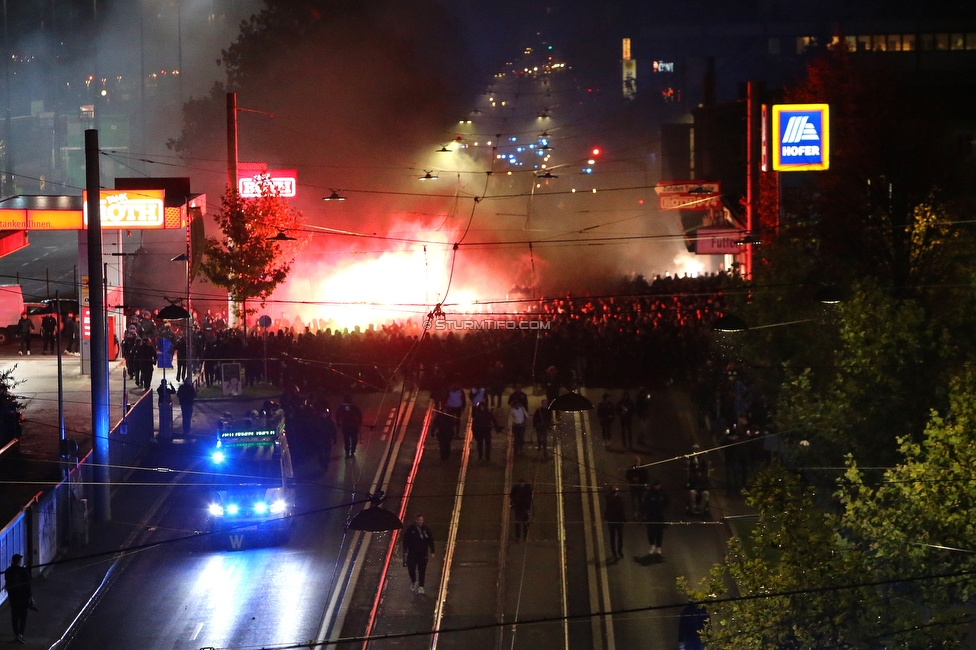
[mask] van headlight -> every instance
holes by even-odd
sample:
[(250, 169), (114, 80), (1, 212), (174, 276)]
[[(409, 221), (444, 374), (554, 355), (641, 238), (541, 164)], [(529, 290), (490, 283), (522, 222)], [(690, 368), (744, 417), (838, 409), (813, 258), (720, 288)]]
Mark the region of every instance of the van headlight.
[(282, 499), (278, 499), (271, 504), (270, 508), (270, 512), (274, 514), (280, 514), (286, 511), (287, 505), (286, 501)]
[(218, 516), (216, 517), (224, 516), (225, 512), (223, 506), (218, 503), (212, 503), (209, 507), (209, 513), (213, 516)]

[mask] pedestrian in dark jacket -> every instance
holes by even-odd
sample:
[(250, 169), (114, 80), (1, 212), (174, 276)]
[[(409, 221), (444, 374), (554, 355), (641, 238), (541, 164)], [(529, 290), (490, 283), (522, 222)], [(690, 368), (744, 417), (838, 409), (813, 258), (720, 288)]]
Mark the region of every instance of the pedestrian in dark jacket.
[(624, 524), (627, 520), (625, 503), (618, 487), (613, 485), (607, 495), (605, 501), (604, 518), (608, 526), (611, 551), (615, 559), (623, 559), (623, 536)]
[(513, 511), (514, 518), (515, 522), (514, 526), (516, 543), (524, 538), (527, 542), (527, 534), (531, 515), (533, 492), (533, 486), (523, 479), (513, 485), (510, 491), (510, 507)]
[(182, 417), (182, 428), (184, 437), (189, 435), (191, 428), (191, 422), (196, 395), (196, 391), (188, 374), (177, 390), (176, 394), (180, 405)]
[(491, 411), (488, 407), (487, 403), (483, 402), (472, 410), (472, 435), (476, 442), (479, 460), (486, 462), (490, 462), (491, 438), (492, 430), (499, 431), (499, 427)]
[(647, 535), (650, 546), (650, 555), (659, 557), (662, 553), (663, 537), (667, 519), (667, 510), (669, 503), (668, 493), (662, 487), (660, 481), (655, 480), (645, 495), (644, 500), (644, 513), (647, 529)]
[(680, 650), (704, 650), (705, 646), (701, 639), (701, 633), (706, 626), (709, 618), (707, 611), (704, 606), (692, 602), (685, 606), (680, 615), (679, 624), (678, 646)]
[(17, 329), (20, 340), (20, 349), (19, 353), (22, 357), (25, 353), (29, 356), (31, 353), (31, 335), (35, 327), (32, 321), (27, 317), (27, 312), (23, 312), (17, 324)]
[(631, 504), (634, 518), (638, 520), (642, 512), (644, 501), (644, 496), (648, 485), (649, 477), (647, 469), (642, 466), (642, 459), (638, 455), (635, 459), (635, 465), (630, 468), (626, 471), (625, 478), (630, 488)]
[(616, 406), (617, 414), (619, 418), (623, 447), (630, 450), (633, 446), (633, 430), (632, 425), (635, 409), (635, 405), (633, 401), (629, 396), (629, 392), (625, 391)]
[(139, 366), (139, 375), (142, 387), (147, 391), (151, 390), (152, 386), (151, 382), (157, 359), (156, 348), (151, 338), (144, 338), (139, 348), (137, 355)]
[(408, 569), (408, 573), (411, 580), (411, 590), (421, 595), (425, 594), (425, 581), (428, 556), (433, 557), (435, 553), (434, 539), (430, 530), (424, 523), (424, 516), (419, 513), (415, 515), (413, 524), (404, 531), (402, 542), (404, 564)]
[(612, 427), (615, 416), (615, 408), (609, 393), (605, 393), (602, 400), (597, 406), (597, 415), (600, 423), (604, 446), (608, 448), (610, 447)]
[(449, 414), (442, 412), (438, 412), (434, 420), (434, 429), (440, 448), (440, 457), (442, 461), (450, 459), (451, 449), (455, 428), (453, 419)]
[(23, 555), (15, 554), (11, 558), (11, 564), (4, 572), (5, 589), (6, 589), (11, 610), (14, 642), (25, 643), (24, 635), (28, 610), (33, 608), (33, 603), (31, 587), (31, 573), (29, 568), (22, 566)]
[(41, 323), (41, 332), (43, 344), (43, 354), (56, 353), (56, 346), (57, 319), (51, 314), (47, 314), (43, 316)]
[(536, 434), (537, 444), (537, 448), (541, 453), (544, 460), (548, 458), (547, 451), (549, 432), (552, 426), (552, 414), (548, 407), (548, 401), (543, 399), (533, 416), (533, 427)]
[(338, 427), (342, 432), (346, 453), (346, 458), (350, 458), (354, 457), (358, 443), (358, 438), (363, 421), (363, 416), (361, 411), (358, 406), (353, 403), (352, 396), (348, 394), (343, 397), (342, 402), (336, 412), (336, 418)]

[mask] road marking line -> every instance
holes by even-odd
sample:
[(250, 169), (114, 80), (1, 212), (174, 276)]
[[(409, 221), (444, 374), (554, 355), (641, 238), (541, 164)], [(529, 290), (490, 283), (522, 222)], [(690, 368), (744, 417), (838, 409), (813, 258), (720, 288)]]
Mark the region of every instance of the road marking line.
[(189, 640), (194, 641), (198, 638), (199, 635), (202, 630), (204, 623), (200, 621), (196, 626), (192, 635)]
[[(585, 450), (588, 455), (585, 465), (589, 473), (588, 489), (586, 490), (589, 496), (594, 515), (593, 519), (598, 553), (597, 571), (600, 579), (603, 601), (603, 611), (612, 611), (608, 580), (608, 573), (605, 558), (604, 530), (601, 510), (599, 502), (598, 485), (592, 442), (593, 438), (590, 423), (589, 411), (581, 414), (583, 422), (583, 427), (585, 442)], [(615, 639), (612, 616), (608, 614), (603, 620), (605, 625), (607, 646), (608, 650), (615, 650)]]
[[(595, 557), (592, 523), (587, 495), (586, 476), (586, 458), (583, 445), (579, 413), (573, 413), (574, 434), (577, 450), (577, 456), (580, 467), (580, 483), (582, 487), (580, 492), (584, 533), (584, 539), (587, 570), (588, 591), (591, 611), (600, 611), (600, 594), (598, 588), (595, 564), (599, 562), (599, 558)], [(591, 618), (591, 629), (593, 649), (600, 650), (604, 648), (601, 625)]]
[[(348, 608), (348, 602), (339, 603), (339, 599), (356, 584), (360, 572), (364, 563), (363, 560), (372, 534), (355, 531), (347, 548), (346, 555), (342, 565), (327, 607), (324, 611), (317, 639), (319, 643), (324, 645), (331, 630), (334, 641), (340, 634)], [(375, 487), (381, 478), (384, 464), (380, 463), (377, 468), (372, 484), (371, 492), (375, 492)], [(411, 414), (417, 395), (413, 394), (408, 402), (407, 415)], [(400, 426), (405, 428), (410, 419), (406, 416), (402, 421)], [(388, 452), (393, 438), (391, 438), (386, 447)], [(349, 570), (353, 566), (351, 577)]]
[(434, 631), (430, 645), (431, 650), (436, 650), (439, 638), (437, 631), (440, 627), (443, 618), (448, 589), (448, 585), (455, 548), (463, 493), (470, 456), (470, 450), (472, 438), (472, 420), (470, 413), (465, 428), (464, 442), (462, 450), (461, 470), (455, 493), (455, 498), (448, 535), (445, 545), (444, 567), (442, 571), (434, 613), (432, 630)]
[[(417, 446), (413, 463), (405, 484), (399, 515), (401, 523), (405, 517), (409, 500), (420, 462), (423, 456), (424, 442), (428, 434), (433, 414), (433, 402), (429, 401)], [(384, 561), (384, 566), (381, 572), (380, 582), (376, 590), (376, 594), (364, 634), (363, 649), (367, 648), (369, 643), (368, 637), (372, 632), (387, 583), (387, 578), (391, 560), (395, 552), (401, 530), (393, 531)], [(384, 484), (384, 492), (392, 476), (392, 469)], [(400, 435), (395, 450), (398, 454), (400, 443), (404, 436)], [(391, 461), (395, 463), (396, 454)], [(410, 409), (412, 413), (412, 404)]]
[(558, 527), (557, 531), (559, 546), (560, 584), (562, 614), (563, 618), (562, 623), (564, 639), (564, 649), (569, 650), (568, 594), (566, 568), (566, 537), (562, 479), (562, 453), (560, 440), (556, 436), (555, 443), (555, 476), (557, 507), (557, 515)]

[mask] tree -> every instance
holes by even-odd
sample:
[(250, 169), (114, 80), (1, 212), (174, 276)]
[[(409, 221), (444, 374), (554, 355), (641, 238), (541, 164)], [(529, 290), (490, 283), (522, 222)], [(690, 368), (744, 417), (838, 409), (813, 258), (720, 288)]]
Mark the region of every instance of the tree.
[[(836, 514), (817, 506), (817, 491), (798, 476), (777, 467), (761, 475), (749, 492), (748, 501), (758, 511), (758, 521), (746, 540), (730, 539), (728, 556), (696, 589), (681, 583), (693, 599), (706, 601), (713, 618), (705, 639), (709, 648), (730, 649), (764, 647), (805, 648), (959, 648), (969, 619), (965, 605), (976, 593), (976, 557), (971, 546), (976, 527), (970, 514), (976, 505), (976, 444), (976, 380), (971, 374), (952, 382), (950, 409), (943, 416), (933, 411), (920, 442), (904, 438), (899, 441), (900, 463), (883, 473), (861, 470), (852, 458), (835, 494)], [(756, 599), (735, 599), (734, 593)]]
[[(241, 306), (239, 315), (244, 317), (246, 301), (256, 299), (264, 303), (278, 285), (285, 280), (297, 251), (309, 238), (296, 230), (304, 221), (301, 213), (289, 206), (266, 179), (261, 185), (261, 196), (253, 199), (244, 199), (236, 191), (229, 189), (222, 199), (222, 209), (214, 218), (224, 236), (220, 239), (207, 237), (205, 241), (204, 258), (200, 266), (201, 271), (211, 284), (226, 289), (232, 301)], [(278, 233), (289, 231), (296, 241), (278, 241), (273, 239)]]
[(22, 382), (17, 382), (14, 377), (15, 367), (0, 372), (0, 441), (5, 444), (11, 440), (20, 436), (23, 418), (22, 411), (22, 405), (13, 392), (17, 385)]

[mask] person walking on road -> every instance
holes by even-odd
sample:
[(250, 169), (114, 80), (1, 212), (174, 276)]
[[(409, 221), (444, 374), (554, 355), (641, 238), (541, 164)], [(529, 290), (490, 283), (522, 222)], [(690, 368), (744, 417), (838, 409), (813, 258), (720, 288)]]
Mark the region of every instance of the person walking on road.
[(15, 553), (11, 558), (11, 564), (4, 572), (5, 588), (7, 592), (11, 610), (12, 624), (14, 636), (14, 641), (22, 644), (26, 643), (24, 638), (26, 622), (29, 609), (34, 608), (31, 587), (31, 570), (22, 565), (23, 556)]
[(363, 421), (363, 416), (359, 407), (353, 403), (352, 395), (346, 394), (343, 399), (336, 413), (336, 418), (338, 426), (342, 432), (345, 446), (346, 458), (350, 458), (354, 457), (358, 443), (358, 437)]
[(17, 329), (20, 340), (20, 349), (19, 353), (22, 357), (25, 353), (29, 357), (31, 353), (31, 336), (32, 332), (35, 328), (33, 322), (28, 318), (26, 310), (22, 314), (17, 324)]
[(41, 333), (43, 344), (43, 354), (53, 353), (57, 353), (56, 344), (57, 320), (52, 314), (45, 314), (41, 321)]
[(182, 429), (184, 438), (189, 435), (191, 428), (191, 423), (196, 392), (191, 379), (187, 374), (177, 390), (176, 394), (180, 405), (182, 418)]
[(650, 393), (645, 387), (639, 388), (635, 404), (635, 413), (637, 421), (637, 444), (643, 446), (648, 444), (648, 440), (650, 413)]
[(704, 629), (709, 619), (707, 611), (703, 605), (689, 602), (681, 612), (679, 623), (678, 646), (679, 650), (704, 650), (705, 646), (701, 639), (701, 633)]
[(650, 546), (650, 555), (660, 557), (662, 553), (663, 536), (667, 518), (667, 510), (669, 503), (668, 493), (662, 487), (660, 481), (655, 480), (644, 497), (644, 513), (647, 529), (647, 535)]
[(522, 403), (516, 403), (511, 407), (508, 421), (508, 425), (513, 437), (513, 450), (516, 455), (521, 455), (524, 445), (525, 431), (530, 417), (527, 408)]
[(493, 414), (486, 403), (482, 402), (472, 410), (471, 421), (472, 435), (476, 442), (479, 460), (490, 463), (491, 439), (492, 430), (500, 431)]
[(153, 388), (151, 384), (155, 366), (157, 362), (157, 355), (156, 348), (151, 339), (145, 337), (137, 353), (137, 357), (139, 366), (139, 375), (143, 389), (148, 392)]
[(466, 397), (464, 391), (459, 382), (455, 381), (448, 390), (445, 406), (445, 411), (452, 416), (455, 427), (453, 437), (460, 440), (460, 428), (461, 416), (466, 403)]
[(633, 428), (632, 426), (635, 408), (635, 404), (631, 398), (628, 391), (625, 391), (615, 407), (619, 418), (622, 439), (622, 443), (625, 449), (631, 449), (633, 446)]
[(635, 465), (626, 471), (625, 478), (630, 488), (632, 510), (635, 519), (639, 519), (644, 503), (644, 496), (647, 488), (649, 477), (647, 469), (642, 466), (642, 460), (640, 456), (635, 456)]
[(597, 414), (601, 429), (604, 446), (609, 449), (611, 441), (611, 437), (612, 427), (615, 416), (615, 409), (609, 393), (605, 393), (602, 400), (597, 406)]
[(173, 435), (173, 404), (172, 397), (177, 391), (163, 378), (157, 388), (159, 416), (159, 440), (163, 442), (171, 442)]
[(527, 536), (531, 515), (533, 492), (533, 485), (522, 479), (511, 487), (509, 498), (510, 500), (510, 507), (513, 511), (515, 523), (514, 526), (516, 543), (524, 539), (527, 541)]
[(454, 432), (454, 424), (452, 416), (443, 412), (438, 412), (434, 422), (434, 429), (440, 448), (440, 459), (444, 461), (450, 458)]
[(607, 523), (609, 531), (610, 548), (615, 559), (623, 559), (623, 536), (624, 524), (627, 520), (624, 500), (617, 486), (612, 486), (605, 500), (604, 518)]
[(540, 405), (535, 412), (533, 416), (533, 427), (536, 434), (537, 446), (542, 455), (543, 461), (548, 458), (547, 451), (549, 432), (552, 426), (552, 414), (548, 407), (548, 402), (543, 398)]
[(425, 580), (428, 561), (428, 552), (430, 557), (435, 556), (435, 548), (433, 536), (429, 528), (424, 525), (424, 516), (419, 513), (415, 515), (413, 524), (404, 532), (402, 542), (404, 564), (407, 568), (411, 583), (411, 591), (421, 595), (425, 594)]

